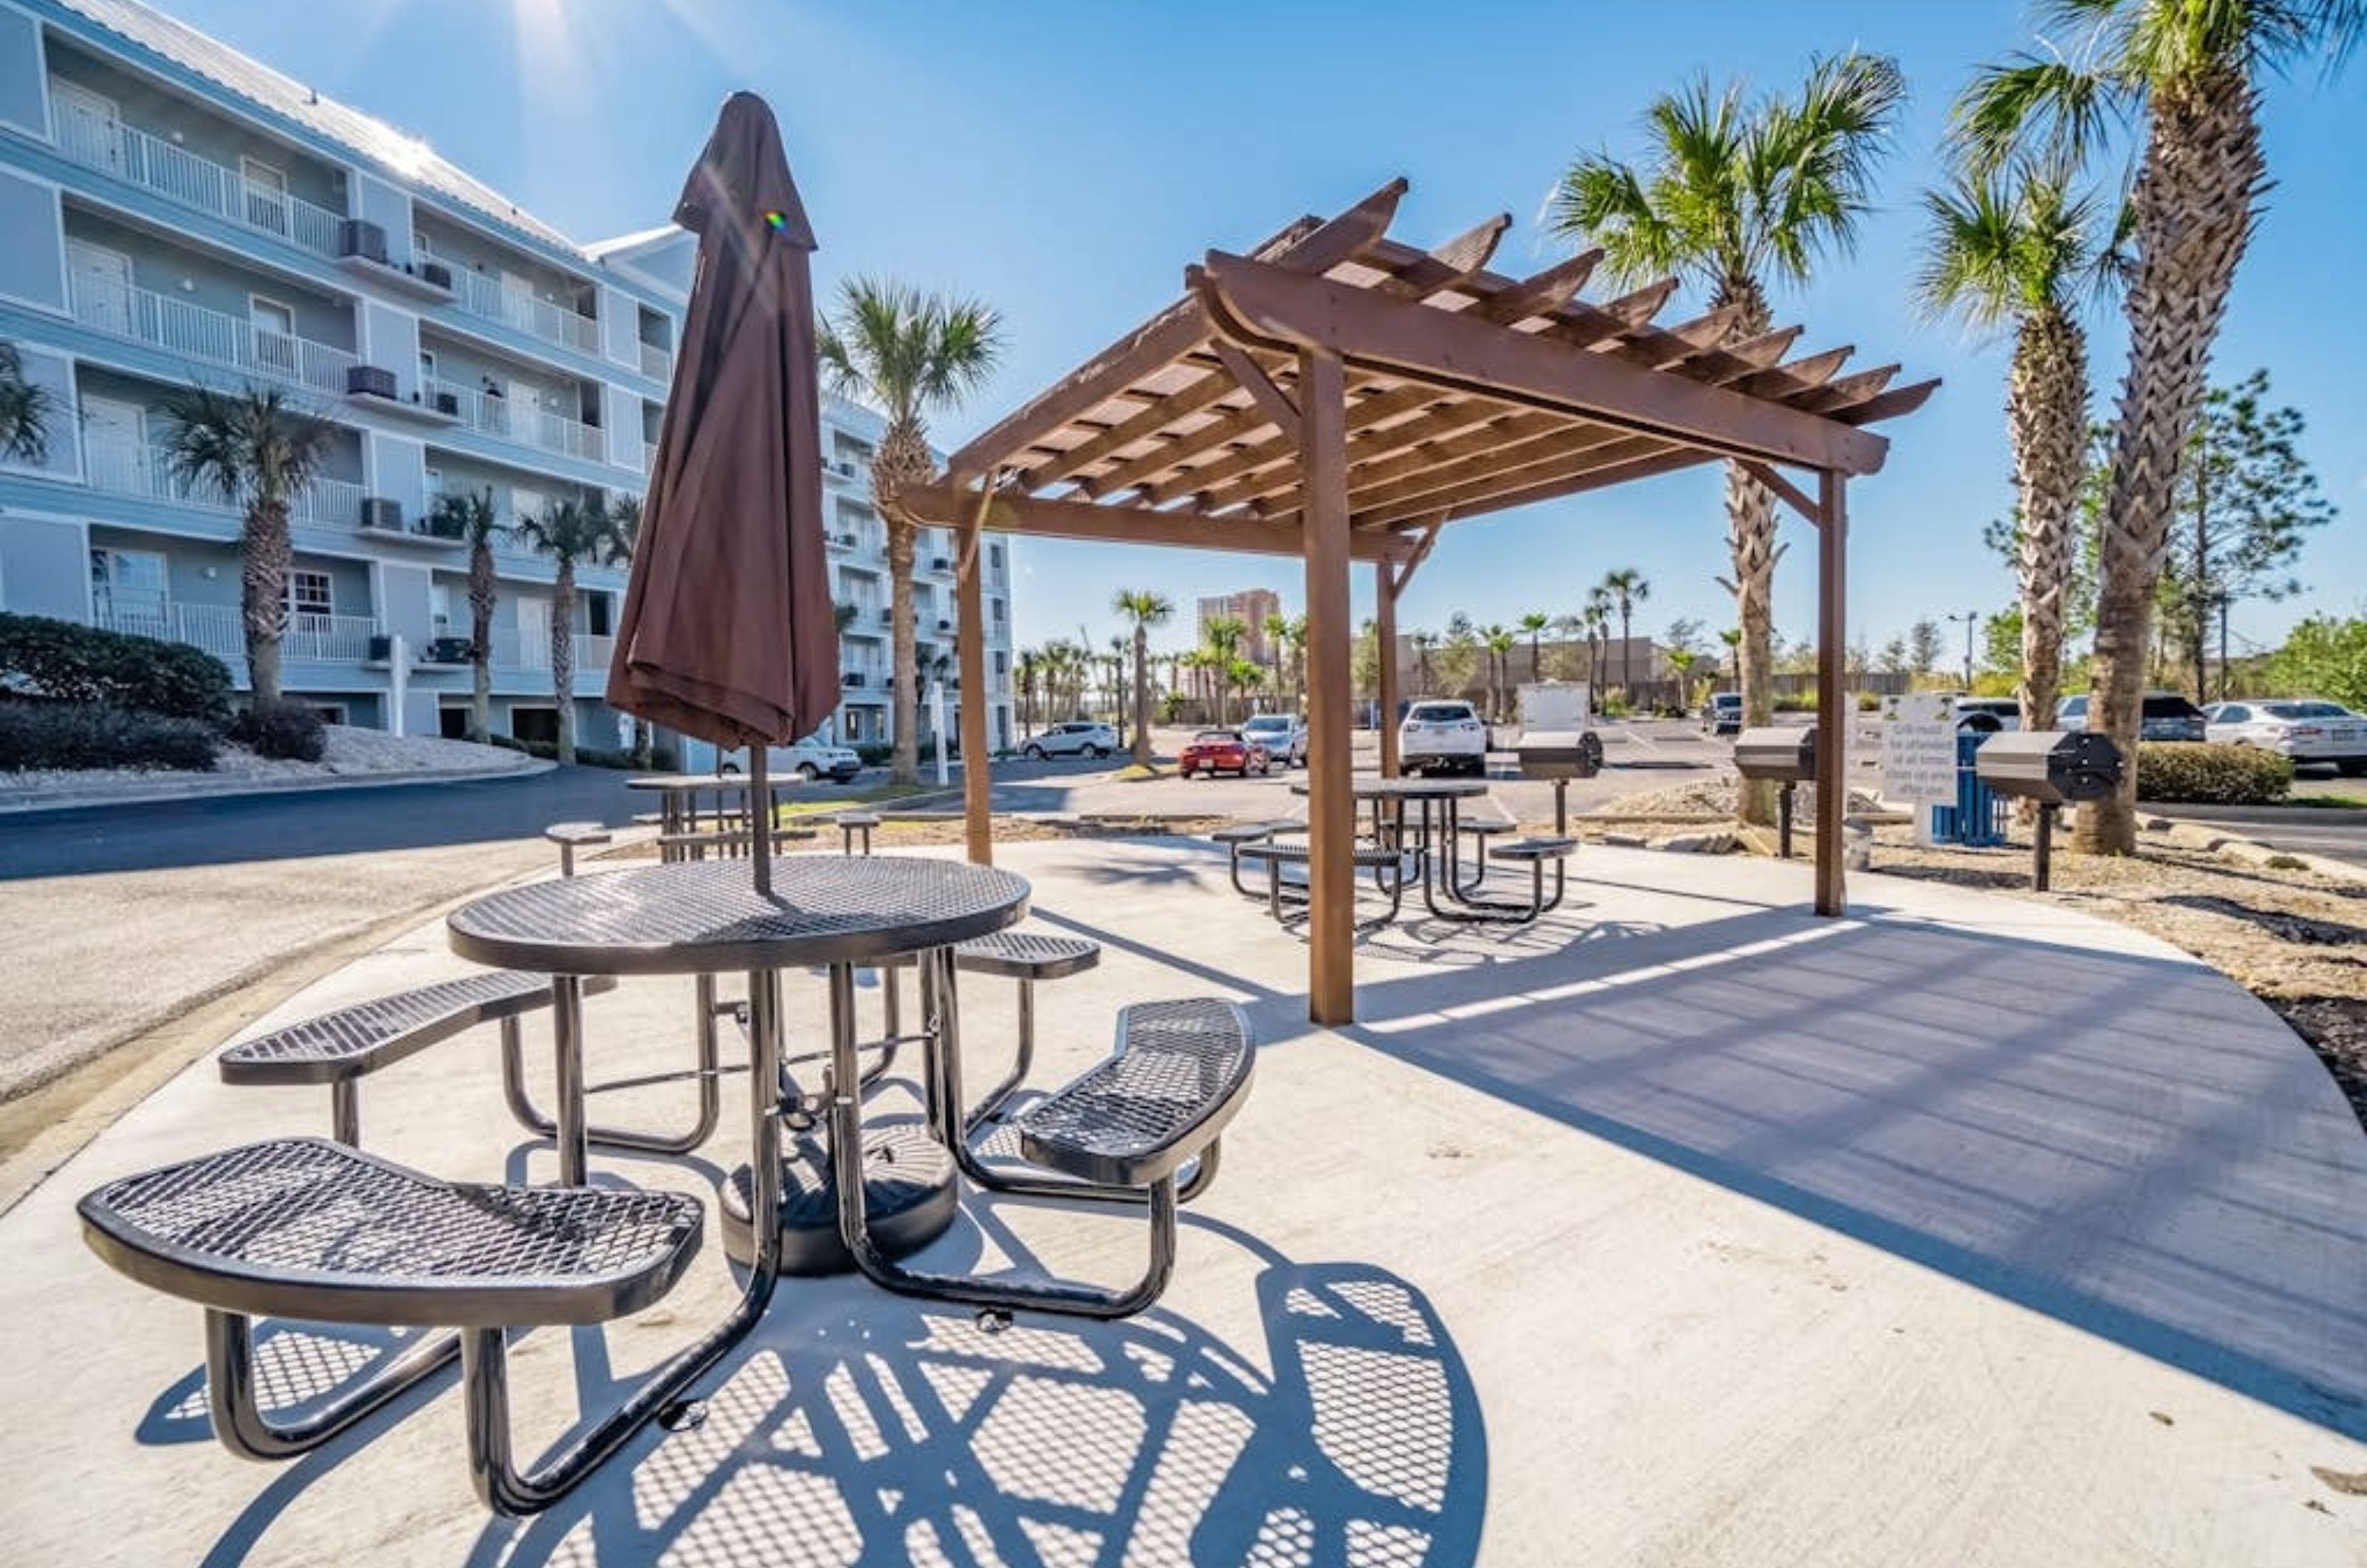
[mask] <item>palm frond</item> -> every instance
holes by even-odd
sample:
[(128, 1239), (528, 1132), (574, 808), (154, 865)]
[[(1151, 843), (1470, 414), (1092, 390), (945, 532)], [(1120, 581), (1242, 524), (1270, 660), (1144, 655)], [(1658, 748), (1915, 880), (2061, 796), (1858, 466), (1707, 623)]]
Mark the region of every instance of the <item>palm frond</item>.
[(166, 399), (164, 448), (168, 467), (182, 481), (218, 488), (237, 504), (285, 507), (317, 478), (340, 434), (337, 425), (296, 405), (277, 389), (249, 387), (235, 392), (199, 386)]
[(481, 491), (448, 491), (438, 494), (431, 509), (430, 521), (449, 536), (467, 542), (472, 548), (480, 545), (491, 545), (504, 529), (494, 508), (492, 490), (488, 488)]
[(48, 422), (54, 410), (54, 401), (48, 389), (29, 380), (25, 375), (20, 351), (14, 342), (0, 341), (0, 458), (37, 465), (46, 463), (48, 453)]
[(1982, 65), (1954, 104), (1943, 148), (1976, 175), (1990, 173), (2019, 156), (2065, 167), (2085, 167), (2101, 152), (2128, 108), (2128, 96), (2110, 74), (2066, 60), (2021, 52), (2005, 62)]

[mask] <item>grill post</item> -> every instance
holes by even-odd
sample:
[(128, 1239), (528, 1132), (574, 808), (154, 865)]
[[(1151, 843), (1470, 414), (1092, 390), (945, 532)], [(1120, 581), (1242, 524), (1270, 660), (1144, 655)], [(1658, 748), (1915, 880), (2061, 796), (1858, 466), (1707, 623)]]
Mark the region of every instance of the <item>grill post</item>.
[(2033, 891), (2049, 891), (2051, 876), (2051, 848), (2052, 831), (2059, 807), (2052, 802), (2040, 805), (2035, 832)]
[(1795, 783), (1787, 780), (1781, 786), (1778, 798), (1779, 807), (1779, 858), (1789, 860), (1793, 854), (1793, 842)]

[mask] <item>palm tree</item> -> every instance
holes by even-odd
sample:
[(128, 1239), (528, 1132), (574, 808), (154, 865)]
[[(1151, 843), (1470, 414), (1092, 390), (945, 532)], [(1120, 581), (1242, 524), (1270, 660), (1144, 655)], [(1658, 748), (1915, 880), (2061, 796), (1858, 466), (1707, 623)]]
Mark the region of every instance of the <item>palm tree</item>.
[(1288, 711), (1295, 715), (1302, 715), (1306, 705), (1306, 649), (1309, 628), (1308, 617), (1303, 613), (1285, 619), (1281, 635), (1289, 673)]
[(1166, 624), (1173, 615), (1173, 602), (1154, 590), (1120, 591), (1114, 599), (1114, 609), (1131, 625), (1134, 675), (1134, 762), (1148, 767), (1150, 761), (1150, 713), (1149, 634), (1150, 628)]
[(1500, 721), (1506, 716), (1509, 694), (1509, 655), (1519, 640), (1516, 632), (1499, 624), (1491, 624), (1483, 634), (1489, 659), (1491, 697), (1490, 709), (1492, 716)]
[(843, 284), (839, 310), (824, 324), (818, 345), (821, 363), (836, 391), (872, 401), (887, 415), (887, 428), (871, 465), (871, 493), (885, 527), (891, 582), (894, 718), (892, 779), (910, 784), (918, 779), (918, 671), (913, 581), (919, 526), (895, 502), (900, 489), (927, 481), (936, 469), (926, 438), (925, 416), (954, 406), (988, 378), (1001, 352), (998, 313), (979, 301), (928, 293), (900, 283), (858, 276)]
[(1023, 738), (1032, 737), (1035, 719), (1035, 702), (1036, 688), (1043, 667), (1040, 652), (1032, 649), (1022, 649), (1014, 662), (1020, 700)]
[(1544, 612), (1532, 612), (1522, 615), (1518, 628), (1528, 637), (1532, 654), (1531, 676), (1533, 681), (1542, 682), (1546, 678), (1542, 662), (1541, 641), (1543, 634), (1554, 625), (1555, 617)]
[[(2034, 148), (2078, 164), (2101, 146), (2115, 118), (2142, 124), (2145, 142), (2131, 198), (2133, 257), (2123, 307), (2130, 341), (2103, 506), (2100, 590), (2089, 723), (2128, 750), (2137, 739), (2154, 607), (2180, 463), (2203, 403), (2212, 348), (2268, 182), (2259, 115), (2260, 78), (2308, 60), (2339, 68), (2367, 28), (2363, 0), (2039, 0), (2038, 19), (2070, 43), (2065, 58), (2026, 56), (1980, 72), (1956, 109), (1954, 139), (1981, 173)], [(2135, 838), (2134, 769), (2113, 796), (2082, 810), (2074, 843), (2089, 852), (2133, 853)]]
[(470, 615), (470, 657), (472, 678), (470, 739), (481, 744), (489, 740), (490, 729), (492, 628), (498, 600), (498, 584), (493, 558), (493, 542), (504, 530), (496, 514), (490, 488), (478, 491), (448, 491), (438, 495), (431, 513), (431, 531), (441, 536), (461, 540), (469, 546), (468, 594)]
[(334, 425), (292, 405), (278, 389), (249, 387), (236, 393), (199, 388), (172, 396), (165, 402), (165, 459), (176, 478), (197, 488), (216, 490), (242, 509), (242, 618), (253, 701), (259, 707), (276, 704), (281, 697), (281, 641), (289, 617), (288, 585), (293, 553), (289, 531), (289, 510), (318, 475), (338, 434)]
[(1621, 686), (1633, 698), (1632, 659), (1632, 614), (1634, 605), (1648, 598), (1650, 584), (1639, 569), (1628, 568), (1606, 572), (1600, 589), (1615, 605), (1620, 626), (1622, 641)]
[(539, 517), (519, 517), (512, 529), (524, 543), (554, 558), (556, 571), (550, 625), (550, 665), (558, 726), (557, 761), (571, 765), (575, 760), (575, 728), (573, 617), (578, 562), (612, 559), (616, 546), (613, 522), (605, 498), (595, 492), (586, 500), (562, 499), (549, 503)]
[(1742, 640), (1742, 634), (1739, 627), (1729, 627), (1719, 633), (1719, 640), (1728, 649), (1732, 663), (1733, 678), (1738, 691), (1740, 683), (1740, 647)]
[(1246, 622), (1237, 616), (1221, 615), (1212, 617), (1203, 626), (1202, 634), (1208, 651), (1214, 656), (1208, 664), (1217, 675), (1217, 723), (1229, 722), (1230, 711), (1229, 692), (1235, 683), (1231, 677), (1231, 667), (1248, 630)]
[(1917, 298), (1928, 318), (1956, 317), (1976, 329), (2013, 328), (2015, 343), (2007, 396), (2008, 430), (2014, 463), (2019, 523), (2018, 575), (2022, 674), (2019, 697), (2024, 729), (2050, 729), (2058, 702), (2067, 596), (2074, 567), (2075, 528), (2085, 479), (2090, 386), (2085, 330), (2078, 317), (2083, 295), (2110, 288), (2119, 263), (2104, 215), (2093, 198), (2078, 195), (2067, 169), (2023, 159), (1985, 176), (1962, 175), (1951, 188), (1926, 193), (1928, 226)]
[(1592, 698), (1599, 709), (1603, 698), (1602, 668), (1607, 649), (1608, 631), (1613, 604), (1612, 596), (1604, 587), (1598, 585), (1590, 591), (1581, 614), (1588, 650), (1589, 682)]
[(48, 452), (48, 422), (52, 411), (52, 399), (48, 389), (29, 380), (24, 373), (21, 353), (16, 344), (0, 340), (0, 459), (40, 465), (45, 462)]
[[(1410, 639), (1416, 655), (1418, 685), (1421, 695), (1430, 696), (1433, 693), (1431, 659), (1440, 640), (1437, 633), (1425, 629), (1413, 632)], [(1384, 716), (1385, 722), (1394, 722), (1394, 716)], [(1391, 653), (1385, 653), (1384, 657), (1391, 657)]]
[[(1769, 330), (1769, 285), (1804, 286), (1822, 255), (1849, 250), (1858, 219), (1869, 207), (1872, 171), (1905, 97), (1905, 84), (1894, 61), (1852, 51), (1814, 61), (1797, 98), (1746, 101), (1738, 83), (1716, 91), (1704, 77), (1654, 101), (1645, 116), (1649, 152), (1640, 168), (1603, 154), (1583, 155), (1568, 169), (1553, 200), (1549, 222), (1558, 231), (1603, 247), (1614, 272), (1634, 282), (1676, 273), (1710, 291), (1712, 308), (1732, 310), (1727, 342), (1754, 337)], [(1734, 591), (1744, 634), (1741, 659), (1746, 724), (1763, 725), (1772, 719), (1772, 578), (1778, 553), (1772, 495), (1736, 464), (1727, 465), (1726, 501)], [(1739, 814), (1750, 822), (1772, 821), (1772, 786), (1751, 784), (1742, 790)]]
[[(630, 568), (636, 557), (644, 508), (641, 497), (625, 492), (615, 497), (606, 503), (611, 536), (602, 549), (606, 564)], [(632, 754), (635, 767), (650, 767), (654, 750), (653, 726), (638, 714), (631, 716)], [(851, 615), (837, 615), (835, 630), (844, 631), (851, 619)], [(848, 607), (834, 606), (834, 613)]]

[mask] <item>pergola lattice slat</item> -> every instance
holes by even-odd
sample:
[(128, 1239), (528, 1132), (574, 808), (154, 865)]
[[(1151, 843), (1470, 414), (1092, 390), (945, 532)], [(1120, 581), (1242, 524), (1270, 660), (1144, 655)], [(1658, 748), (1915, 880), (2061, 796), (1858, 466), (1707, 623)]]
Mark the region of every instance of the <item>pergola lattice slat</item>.
[[(1393, 640), (1397, 601), (1449, 523), (1727, 460), (1749, 464), (1819, 530), (1819, 705), (1843, 709), (1845, 480), (1881, 469), (1888, 441), (1865, 427), (1920, 409), (1938, 383), (1895, 385), (1897, 365), (1841, 375), (1849, 347), (1796, 353), (1800, 329), (1784, 325), (1738, 339), (1733, 308), (1664, 326), (1656, 320), (1677, 288), (1668, 278), (1603, 302), (1581, 298), (1602, 258), (1590, 251), (1515, 280), (1486, 267), (1511, 222), (1500, 214), (1429, 251), (1387, 234), (1407, 186), (1398, 180), (1333, 218), (1303, 217), (1246, 255), (1214, 252), (1186, 272), (1184, 297), (955, 453), (942, 479), (903, 491), (895, 503), (917, 520), (960, 528), (962, 745), (973, 757), (988, 751), (975, 541), (980, 527), (1042, 536), (1296, 555), (1306, 563), (1310, 754), (1310, 1017), (1326, 1023), (1353, 1018), (1347, 570), (1353, 560), (1375, 565), (1382, 637)], [(1816, 908), (1842, 911), (1840, 790), (1818, 795)], [(969, 852), (990, 859), (989, 773), (981, 767), (965, 773)], [(1818, 731), (1819, 773), (1840, 776), (1842, 732)], [(1382, 660), (1382, 708), (1396, 706), (1395, 659)], [(1396, 770), (1395, 728), (1381, 729), (1383, 769)]]

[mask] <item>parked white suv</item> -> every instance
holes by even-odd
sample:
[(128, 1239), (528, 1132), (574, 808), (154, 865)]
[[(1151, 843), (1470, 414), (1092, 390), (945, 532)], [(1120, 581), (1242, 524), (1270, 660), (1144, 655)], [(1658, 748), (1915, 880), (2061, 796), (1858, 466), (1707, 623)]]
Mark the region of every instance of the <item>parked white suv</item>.
[(1025, 742), (1021, 748), (1022, 755), (1034, 761), (1049, 757), (1082, 755), (1097, 759), (1118, 750), (1118, 742), (1116, 731), (1110, 725), (1083, 721), (1056, 724)]
[[(767, 769), (772, 778), (784, 780), (795, 776), (809, 784), (826, 778), (835, 783), (848, 783), (861, 772), (863, 764), (859, 755), (851, 749), (822, 740), (815, 736), (791, 745), (771, 747), (767, 752)], [(733, 775), (743, 771), (744, 763), (739, 760), (744, 753), (731, 753), (719, 762), (718, 772)]]
[(1408, 773), (1466, 773), (1477, 775), (1484, 773), (1487, 750), (1487, 730), (1471, 704), (1464, 701), (1423, 701), (1413, 704), (1401, 725), (1399, 738), (1400, 768)]

